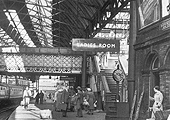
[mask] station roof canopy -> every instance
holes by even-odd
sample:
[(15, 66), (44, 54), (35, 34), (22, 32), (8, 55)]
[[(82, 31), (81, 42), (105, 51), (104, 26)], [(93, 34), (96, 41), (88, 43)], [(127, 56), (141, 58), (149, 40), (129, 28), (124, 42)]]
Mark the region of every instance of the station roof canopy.
[[(114, 17), (120, 12), (129, 12), (128, 3), (132, 0), (0, 0), (0, 46), (10, 46), (33, 47), (71, 47), (71, 42), (72, 38), (92, 38), (105, 27), (107, 23), (111, 22)], [(120, 24), (122, 21), (119, 21)]]

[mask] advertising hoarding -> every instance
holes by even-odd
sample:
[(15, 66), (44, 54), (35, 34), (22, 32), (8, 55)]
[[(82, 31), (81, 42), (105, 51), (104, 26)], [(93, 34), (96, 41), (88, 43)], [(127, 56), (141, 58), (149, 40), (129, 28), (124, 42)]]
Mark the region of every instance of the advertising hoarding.
[(160, 5), (161, 7), (160, 3), (160, 0), (138, 0), (138, 10), (140, 21), (140, 28), (142, 28), (160, 19), (161, 12), (160, 11)]

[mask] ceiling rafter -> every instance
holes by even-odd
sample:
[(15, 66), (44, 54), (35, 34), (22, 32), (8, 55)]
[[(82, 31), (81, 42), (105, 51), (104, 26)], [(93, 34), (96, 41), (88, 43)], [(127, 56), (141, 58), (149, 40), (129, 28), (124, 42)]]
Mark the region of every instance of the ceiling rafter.
[[(16, 10), (17, 13), (21, 23), (24, 27), (25, 28), (29, 28), (27, 27), (32, 28), (33, 28), (32, 24), (31, 23), (30, 18), (25, 2), (13, 0), (7, 1), (3, 0), (4, 4), (7, 5), (8, 8), (5, 9), (9, 9)], [(41, 44), (37, 37), (32, 38), (32, 36), (36, 36), (36, 33), (35, 32), (31, 32), (26, 30), (29, 36), (32, 40), (33, 43), (37, 46), (41, 47)], [(27, 25), (26, 25), (21, 22), (25, 21), (26, 20), (26, 21), (30, 21), (29, 23), (31, 24)], [(20, 14), (21, 13), (23, 14)]]
[[(15, 10), (17, 12), (19, 19), (18, 21), (16, 19), (17, 25), (12, 29), (19, 30), (25, 30), (33, 42), (37, 44), (41, 44), (40, 47), (43, 46), (43, 47), (48, 45), (52, 46), (65, 47), (71, 47), (71, 42), (72, 38), (90, 37), (94, 37), (96, 33), (100, 32), (106, 25), (108, 23), (113, 25), (112, 18), (119, 12), (128, 12), (130, 7), (122, 7), (128, 5), (126, 4), (132, 0), (0, 0), (6, 3), (8, 9)], [(129, 24), (129, 22), (120, 20), (116, 24)], [(111, 30), (117, 29), (118, 26), (111, 26), (114, 28), (106, 27)], [(19, 28), (18, 22), (20, 21), (24, 28)], [(106, 15), (109, 11), (111, 13), (111, 17), (109, 17)], [(0, 4), (0, 5), (1, 10), (6, 8)], [(122, 26), (124, 31), (127, 26)], [(16, 38), (20, 38), (18, 33), (17, 35)], [(10, 40), (9, 38), (9, 42), (11, 42)]]
[(20, 32), (19, 34), (15, 29), (14, 26), (10, 24), (10, 22), (7, 18), (4, 12), (4, 11), (1, 10), (0, 13), (1, 18), (4, 18), (0, 20), (0, 25), (3, 30), (15, 41), (18, 45), (25, 46), (26, 44), (23, 40), (23, 38), (22, 37), (18, 37), (16, 36), (20, 36)]
[[(99, 22), (98, 20), (99, 26), (98, 28), (97, 27), (97, 26), (94, 26), (93, 25), (92, 35), (91, 33), (90, 37), (93, 37), (105, 27), (107, 23), (109, 23), (113, 18), (114, 17), (115, 17), (129, 2), (133, 0), (117, 0), (119, 1), (115, 0), (117, 1), (107, 1), (103, 7), (104, 8), (101, 8), (100, 12), (102, 15), (103, 16), (99, 16)], [(105, 11), (107, 7), (110, 7), (111, 11), (111, 13), (110, 17), (109, 17), (105, 20), (106, 19), (102, 19), (104, 18), (102, 17), (106, 15), (106, 11)], [(95, 27), (96, 27), (97, 29), (95, 31), (94, 28)], [(121, 4), (119, 7), (118, 4)], [(95, 17), (94, 20), (96, 19)]]

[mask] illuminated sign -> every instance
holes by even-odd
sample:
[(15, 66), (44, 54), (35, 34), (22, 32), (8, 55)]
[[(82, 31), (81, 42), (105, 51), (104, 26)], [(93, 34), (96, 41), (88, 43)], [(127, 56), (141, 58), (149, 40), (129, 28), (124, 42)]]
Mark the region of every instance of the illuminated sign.
[(111, 39), (112, 40), (104, 39), (99, 39), (95, 38), (93, 39), (89, 39), (75, 38), (77, 39), (72, 39), (72, 50), (75, 51), (101, 51), (105, 52), (110, 51), (110, 52), (119, 53), (120, 49), (120, 42), (119, 40), (115, 40)]

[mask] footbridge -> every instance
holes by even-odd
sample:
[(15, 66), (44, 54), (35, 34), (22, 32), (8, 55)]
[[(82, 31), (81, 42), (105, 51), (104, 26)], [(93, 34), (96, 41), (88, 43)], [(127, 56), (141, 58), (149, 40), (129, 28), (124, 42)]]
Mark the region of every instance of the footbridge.
[[(83, 52), (75, 52), (68, 48), (28, 48), (6, 47), (0, 47), (0, 72), (4, 74), (12, 73), (16, 73), (18, 74), (23, 73), (27, 73), (46, 74), (50, 74), (48, 73), (54, 74), (58, 74), (65, 73), (69, 74), (74, 73), (78, 74), (82, 73)], [(88, 55), (92, 55), (92, 52), (89, 52)]]

